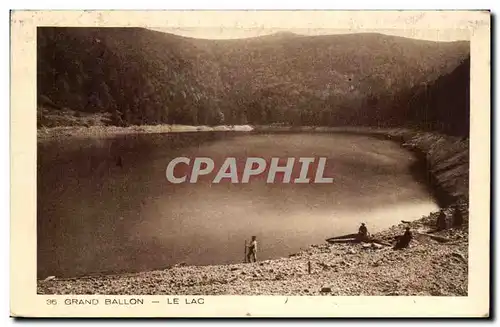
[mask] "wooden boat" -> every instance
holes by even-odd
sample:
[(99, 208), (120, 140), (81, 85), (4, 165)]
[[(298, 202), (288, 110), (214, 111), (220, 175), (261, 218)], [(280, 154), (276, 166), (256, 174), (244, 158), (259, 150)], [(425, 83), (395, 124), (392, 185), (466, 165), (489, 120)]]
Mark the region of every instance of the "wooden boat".
[(348, 238), (340, 239), (330, 238), (326, 240), (329, 243), (359, 243), (360, 241), (356, 238)]
[(326, 239), (327, 242), (334, 242), (338, 240), (344, 240), (348, 239), (353, 240), (354, 238), (354, 240), (358, 238), (358, 234), (357, 233), (353, 233), (351, 234), (347, 234), (339, 236), (333, 237)]
[(360, 242), (369, 243), (375, 243), (386, 246), (392, 246), (392, 245), (384, 241), (368, 237), (366, 239), (362, 240), (358, 238), (358, 234), (347, 234), (341, 236), (333, 237), (326, 239), (326, 242), (334, 244), (335, 243), (362, 243)]

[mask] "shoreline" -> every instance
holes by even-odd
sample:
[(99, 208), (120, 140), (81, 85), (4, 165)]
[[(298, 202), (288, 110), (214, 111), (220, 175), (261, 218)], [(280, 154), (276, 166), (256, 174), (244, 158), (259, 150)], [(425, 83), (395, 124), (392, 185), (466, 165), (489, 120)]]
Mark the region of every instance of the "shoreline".
[(147, 134), (168, 133), (181, 133), (204, 132), (249, 132), (253, 130), (253, 127), (249, 125), (230, 125), (208, 126), (174, 125), (162, 124), (164, 125), (147, 125), (120, 127), (121, 126), (63, 126), (37, 129), (37, 142), (43, 142), (55, 140), (89, 138), (110, 137), (114, 137), (122, 135)]
[(384, 137), (390, 134), (395, 133), (406, 129), (395, 128), (354, 127), (303, 126), (282, 126), (260, 125), (224, 125), (210, 126), (200, 125), (198, 126), (190, 125), (160, 124), (158, 125), (133, 125), (124, 127), (111, 125), (77, 126), (42, 127), (37, 129), (37, 142), (44, 142), (54, 140), (66, 140), (88, 138), (113, 137), (124, 135), (137, 135), (150, 134), (173, 133), (214, 132), (246, 132), (269, 133), (348, 133), (359, 134), (377, 137)]
[[(427, 175), (432, 186), (437, 188), (437, 195), (445, 199), (440, 201), (444, 208), (456, 203), (465, 211), (463, 228), (449, 229), (435, 234), (450, 241), (442, 243), (426, 235), (436, 219), (436, 212), (420, 219), (391, 227), (373, 236), (388, 241), (401, 234), (405, 226), (410, 226), (416, 235), (409, 249), (393, 250), (388, 247), (378, 248), (361, 244), (324, 244), (314, 245), (287, 258), (280, 258), (249, 264), (236, 264), (201, 266), (175, 266), (164, 270), (112, 275), (102, 275), (37, 281), (37, 294), (160, 294), (183, 295), (193, 294), (298, 295), (467, 295), (468, 231), (468, 142), (459, 138), (428, 132), (418, 132), (405, 129), (335, 128), (308, 127), (302, 128), (281, 128), (256, 126), (252, 131), (266, 132), (343, 132), (361, 134), (367, 133), (395, 141), (416, 154), (420, 163), (428, 168)], [(312, 260), (313, 273), (309, 273), (308, 268)], [(366, 289), (362, 288), (363, 282), (371, 285)], [(410, 271), (416, 276), (407, 276)], [(398, 269), (398, 263), (405, 269)], [(261, 285), (256, 290), (254, 284)], [(397, 279), (399, 283), (390, 282)]]
[(402, 250), (394, 250), (389, 247), (376, 248), (367, 244), (326, 244), (312, 245), (308, 248), (287, 257), (251, 263), (201, 266), (175, 266), (166, 269), (134, 273), (92, 276), (37, 281), (37, 294), (150, 295), (331, 295), (343, 296), (364, 295), (395, 295), (466, 296), (468, 284), (468, 233), (466, 228), (443, 231), (435, 235), (451, 240), (443, 244), (424, 235), (426, 231), (434, 221), (436, 213), (427, 217), (408, 223), (398, 224), (373, 236), (383, 240), (389, 240), (403, 232), (405, 226), (411, 226), (415, 235), (410, 247)]

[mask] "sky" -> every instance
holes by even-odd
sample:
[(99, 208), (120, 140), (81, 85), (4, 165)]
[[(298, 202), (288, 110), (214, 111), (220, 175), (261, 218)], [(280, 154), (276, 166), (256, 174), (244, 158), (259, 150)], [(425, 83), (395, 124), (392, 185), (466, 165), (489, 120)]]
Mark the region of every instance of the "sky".
[(159, 28), (150, 28), (150, 29), (179, 35), (189, 37), (205, 39), (235, 39), (253, 37), (277, 33), (287, 31), (302, 35), (328, 35), (339, 34), (362, 33), (380, 33), (388, 35), (407, 37), (416, 39), (445, 42), (470, 39), (469, 30), (465, 29), (374, 29), (358, 30), (338, 29), (290, 29), (268, 28), (221, 28), (217, 27), (201, 28), (198, 27), (194, 28), (173, 28), (171, 27), (167, 28), (161, 27)]

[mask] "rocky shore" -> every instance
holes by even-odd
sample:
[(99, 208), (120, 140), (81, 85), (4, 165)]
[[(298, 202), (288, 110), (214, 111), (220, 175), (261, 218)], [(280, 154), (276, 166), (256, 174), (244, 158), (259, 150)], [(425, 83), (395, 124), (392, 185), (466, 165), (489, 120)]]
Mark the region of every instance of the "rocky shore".
[(420, 295), (443, 296), (467, 296), (468, 281), (468, 139), (464, 139), (432, 133), (423, 133), (397, 129), (372, 131), (373, 135), (393, 139), (415, 152), (426, 169), (426, 175), (442, 207), (446, 209), (457, 203), (464, 216), (464, 224), (457, 228), (451, 228), (438, 232), (433, 231), (438, 213), (432, 213), (413, 222), (404, 222), (372, 236), (389, 244), (394, 241), (394, 237), (402, 234), (407, 226), (413, 230), (414, 238), (407, 249), (396, 250), (391, 246), (384, 246), (372, 243), (340, 244), (326, 244), (313, 245), (302, 251), (284, 258), (248, 264), (240, 264), (205, 266), (176, 266), (163, 270), (129, 274), (96, 276), (62, 279), (53, 276), (37, 282), (37, 294), (132, 294), (225, 295), (229, 294), (252, 295)]
[(352, 244), (323, 244), (314, 246), (285, 258), (254, 263), (211, 266), (175, 266), (170, 269), (133, 274), (100, 276), (82, 278), (38, 281), (38, 294), (113, 294), (132, 295), (143, 294), (158, 295), (162, 294), (193, 295), (391, 295), (466, 296), (468, 275), (468, 233), (466, 228), (448, 230), (432, 234), (442, 236), (447, 242), (437, 241), (424, 233), (434, 225), (435, 214), (411, 223), (395, 226), (375, 236), (383, 240), (390, 241), (397, 235), (401, 234), (406, 226), (410, 226), (416, 235), (409, 248), (398, 250), (386, 246), (378, 247), (368, 243)]
[(102, 125), (94, 126), (64, 126), (44, 128), (37, 129), (37, 138), (38, 142), (42, 142), (57, 139), (85, 138), (94, 137), (112, 137), (121, 135), (140, 134), (165, 133), (198, 132), (226, 132), (230, 131), (237, 132), (248, 132), (254, 129), (249, 125), (231, 125), (209, 126), (172, 125), (165, 124), (161, 125), (147, 125), (120, 127), (118, 126), (106, 126)]

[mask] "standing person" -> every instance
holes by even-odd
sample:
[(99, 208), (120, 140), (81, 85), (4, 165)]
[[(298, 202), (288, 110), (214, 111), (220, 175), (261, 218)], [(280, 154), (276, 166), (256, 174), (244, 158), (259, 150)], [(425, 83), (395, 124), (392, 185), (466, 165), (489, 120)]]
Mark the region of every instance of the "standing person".
[(248, 246), (247, 262), (251, 263), (253, 258), (253, 262), (256, 262), (257, 260), (256, 256), (257, 248), (257, 243), (256, 236), (252, 236), (252, 239), (249, 245)]

